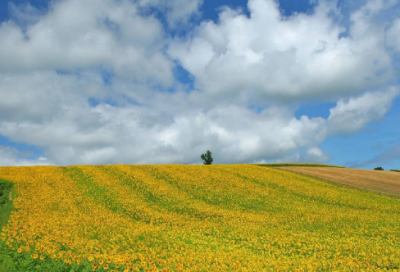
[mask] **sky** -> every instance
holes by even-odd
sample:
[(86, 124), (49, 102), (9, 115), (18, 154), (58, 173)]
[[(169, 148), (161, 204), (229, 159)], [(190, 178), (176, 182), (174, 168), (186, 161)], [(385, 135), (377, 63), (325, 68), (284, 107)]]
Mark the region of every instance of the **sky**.
[(0, 166), (43, 165), (156, 164), (202, 164), (201, 155), (210, 149), (216, 164), (283, 162), (321, 163), (368, 169), (380, 166), (387, 170), (400, 168), (400, 0), (233, 0), (16, 0), (3, 0), (0, 4)]

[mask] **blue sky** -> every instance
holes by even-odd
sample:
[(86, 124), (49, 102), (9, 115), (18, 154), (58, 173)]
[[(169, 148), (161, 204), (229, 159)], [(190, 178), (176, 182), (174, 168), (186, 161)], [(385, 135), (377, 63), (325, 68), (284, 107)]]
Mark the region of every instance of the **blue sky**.
[(0, 40), (5, 41), (0, 47), (0, 129), (0, 165), (26, 165), (49, 164), (57, 165), (125, 163), (129, 164), (176, 163), (194, 164), (201, 163), (200, 154), (209, 149), (213, 151), (216, 163), (295, 162), (315, 162), (369, 169), (379, 166), (389, 169), (400, 169), (400, 120), (399, 76), (400, 42), (396, 34), (400, 31), (399, 0), (327, 1), (220, 0), (128, 1), (104, 1), (94, 6), (94, 0), (66, 0), (53, 2), (42, 0), (0, 1)]

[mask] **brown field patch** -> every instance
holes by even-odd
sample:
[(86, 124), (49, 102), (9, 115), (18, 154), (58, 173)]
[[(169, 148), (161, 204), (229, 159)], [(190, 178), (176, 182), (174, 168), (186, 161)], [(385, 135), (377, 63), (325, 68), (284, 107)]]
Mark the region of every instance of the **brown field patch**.
[(400, 172), (384, 171), (370, 170), (346, 168), (316, 167), (278, 167), (276, 168), (303, 174), (314, 177), (340, 185), (369, 191), (394, 197), (400, 197)]

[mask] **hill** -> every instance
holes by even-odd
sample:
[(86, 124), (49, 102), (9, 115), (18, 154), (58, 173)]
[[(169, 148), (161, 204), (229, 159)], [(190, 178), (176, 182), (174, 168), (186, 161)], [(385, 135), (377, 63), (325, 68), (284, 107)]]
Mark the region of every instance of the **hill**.
[(217, 271), (326, 271), (400, 269), (400, 203), (398, 199), (337, 186), (320, 180), (295, 173), (272, 168), (253, 165), (232, 165), (194, 166), (176, 165), (142, 166), (114, 165), (110, 166), (36, 167), (0, 167), (0, 179), (12, 181), (15, 188), (14, 209), (7, 224), (1, 231), (0, 258), (0, 271)]
[(307, 175), (325, 180), (340, 185), (365, 190), (394, 197), (400, 197), (400, 174), (394, 171), (382, 171), (346, 168), (322, 167), (296, 167), (290, 165), (286, 167), (279, 167), (279, 169), (286, 170)]

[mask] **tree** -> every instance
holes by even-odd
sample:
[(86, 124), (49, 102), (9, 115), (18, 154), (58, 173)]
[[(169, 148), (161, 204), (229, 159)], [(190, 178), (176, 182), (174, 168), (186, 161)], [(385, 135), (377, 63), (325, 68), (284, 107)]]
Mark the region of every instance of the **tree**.
[(373, 169), (375, 170), (385, 170), (381, 167), (377, 167), (375, 168)]
[(204, 160), (204, 165), (211, 165), (213, 161), (212, 154), (213, 153), (208, 150), (206, 153), (201, 155), (201, 159)]

